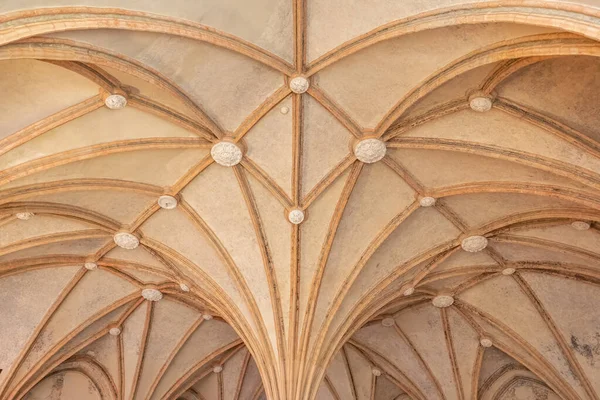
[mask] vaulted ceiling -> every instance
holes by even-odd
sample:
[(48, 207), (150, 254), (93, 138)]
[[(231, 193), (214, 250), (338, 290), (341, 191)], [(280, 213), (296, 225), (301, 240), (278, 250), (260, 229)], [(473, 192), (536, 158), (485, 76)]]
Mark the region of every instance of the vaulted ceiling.
[(178, 0), (145, 2), (132, 0), (2, 0), (0, 8), (0, 399), (16, 400), (410, 400), (599, 400), (600, 396), (600, 4), (599, 0), (548, 1), (416, 0), (394, 1), (326, 0)]

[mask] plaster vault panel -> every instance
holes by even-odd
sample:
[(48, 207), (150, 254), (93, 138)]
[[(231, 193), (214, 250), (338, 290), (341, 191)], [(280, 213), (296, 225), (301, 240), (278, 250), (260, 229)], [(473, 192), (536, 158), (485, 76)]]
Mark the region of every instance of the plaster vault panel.
[(600, 298), (600, 113), (600, 3), (596, 0), (562, 1), (396, 1), (316, 0), (138, 1), (6, 0), (0, 4), (0, 400), (598, 400), (600, 396), (600, 350), (596, 306)]

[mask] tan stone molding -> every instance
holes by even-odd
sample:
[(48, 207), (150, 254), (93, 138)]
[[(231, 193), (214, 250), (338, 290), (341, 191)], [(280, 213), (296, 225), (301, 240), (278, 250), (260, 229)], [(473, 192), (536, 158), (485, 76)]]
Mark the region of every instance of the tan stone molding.
[(317, 86), (312, 86), (308, 89), (307, 93), (312, 97), (344, 126), (354, 137), (359, 138), (363, 136), (363, 130), (356, 121), (355, 121), (332, 99), (328, 97), (326, 93)]
[(4, 396), (9, 389), (16, 372), (17, 372), (24, 360), (30, 352), (33, 345), (40, 333), (44, 328), (54, 313), (70, 293), (85, 274), (87, 270), (83, 269), (79, 271), (61, 291), (54, 302), (50, 307), (43, 317), (41, 321), (37, 326), (30, 337), (28, 338), (27, 342), (20, 352), (16, 360), (12, 365), (12, 367), (5, 373), (7, 374), (3, 384), (0, 388), (0, 396)]
[[(184, 201), (181, 204), (181, 209), (185, 212), (187, 217), (197, 226), (199, 231), (203, 233), (213, 246), (227, 267), (230, 275), (237, 286), (246, 303), (247, 307), (252, 313), (262, 336), (262, 340), (267, 340), (266, 328), (257, 304), (244, 277), (228, 252), (223, 245), (220, 240), (196, 211)], [(183, 256), (178, 256), (183, 259)]]
[[(288, 322), (287, 327), (287, 338), (286, 349), (287, 353), (285, 369), (286, 373), (286, 380), (291, 383), (287, 386), (286, 397), (292, 398), (298, 378), (296, 373), (297, 367), (295, 358), (299, 333), (299, 316), (301, 267), (301, 230), (299, 224), (293, 224), (290, 237), (291, 245), (289, 283), (290, 281), (289, 306), (287, 313)], [(302, 213), (302, 222), (306, 216), (306, 208), (302, 206), (302, 181), (304, 130), (304, 102), (301, 95), (293, 94), (292, 99), (292, 183), (292, 198), (294, 209)], [(302, 54), (299, 59), (305, 61), (305, 50), (302, 46)], [(295, 6), (304, 6), (302, 1), (296, 1)], [(298, 22), (296, 19), (296, 30)]]
[(334, 400), (342, 400), (338, 392), (328, 376), (326, 374), (324, 378), (324, 383), (325, 383), (331, 395), (333, 396)]
[[(325, 269), (333, 243), (337, 229), (341, 221), (342, 216), (351, 194), (361, 173), (364, 164), (360, 163), (354, 163), (349, 176), (346, 181), (343, 191), (339, 199), (332, 217), (327, 235), (318, 260), (318, 267), (313, 279), (309, 296), (312, 300), (308, 307), (300, 332), (300, 340), (296, 350), (300, 356), (300, 369), (301, 377), (305, 377), (308, 375), (302, 374), (303, 368), (309, 368), (305, 366), (305, 355), (308, 349), (310, 332), (311, 331), (319, 292)], [(298, 387), (306, 386), (307, 382), (299, 381)]]
[[(267, 350), (263, 344), (268, 342), (268, 338), (267, 331), (256, 301), (251, 292), (247, 283), (232, 258), (219, 239), (200, 216), (183, 200), (180, 207), (205, 236), (214, 247), (228, 269), (228, 272), (236, 284), (250, 311), (259, 332), (254, 332), (245, 321), (242, 314), (231, 299), (222, 301), (220, 307), (235, 308), (235, 310), (229, 312), (232, 316), (228, 323), (232, 325), (245, 342), (250, 346), (255, 346), (256, 351), (264, 352), (262, 356), (265, 359)], [(178, 265), (182, 265), (200, 275), (201, 282), (205, 282), (210, 285), (215, 292), (220, 293), (220, 298), (227, 299), (228, 297), (221, 287), (200, 268), (180, 254), (155, 241), (149, 242), (146, 238), (142, 242), (148, 246), (159, 251), (176, 261)], [(256, 334), (261, 335), (255, 338)], [(234, 314), (237, 318), (233, 318)]]
[(306, 2), (303, 0), (293, 0), (294, 37), (294, 58), (295, 72), (299, 73), (305, 71), (306, 57)]
[(4, 189), (0, 195), (0, 203), (5, 203), (24, 200), (32, 196), (37, 196), (45, 194), (50, 194), (74, 191), (99, 191), (103, 190), (122, 191), (128, 191), (153, 196), (159, 195), (164, 191), (160, 187), (144, 183), (112, 179), (69, 179), (52, 182), (45, 182), (26, 185)]
[[(184, 270), (184, 274), (194, 277), (199, 282), (203, 283), (202, 289), (206, 294), (206, 301), (217, 309), (226, 316), (229, 324), (233, 326), (245, 342), (258, 347), (254, 338), (254, 333), (248, 334), (248, 332), (252, 332), (239, 310), (235, 304), (218, 284), (201, 268), (176, 251), (162, 244), (147, 237), (143, 237), (141, 240), (142, 245), (160, 254), (179, 268)], [(262, 328), (260, 332), (264, 334), (263, 340), (266, 336), (266, 331), (260, 320), (256, 322), (258, 326)], [(247, 297), (251, 305), (249, 308), (258, 310), (254, 303), (253, 297)], [(255, 315), (261, 316), (257, 311)], [(177, 274), (183, 274), (179, 270)], [(237, 268), (231, 272), (236, 272)]]
[(473, 228), (472, 231), (481, 233), (485, 232), (486, 235), (496, 237), (506, 235), (510, 235), (512, 230), (514, 232), (516, 228), (521, 228), (520, 223), (527, 222), (527, 226), (535, 226), (539, 221), (546, 222), (549, 220), (562, 220), (566, 223), (570, 220), (579, 218), (583, 219), (600, 220), (600, 211), (596, 210), (591, 210), (583, 208), (575, 208), (559, 207), (551, 209), (514, 213), (495, 220), (478, 227)]
[(499, 61), (525, 57), (542, 56), (577, 55), (600, 56), (600, 45), (596, 42), (569, 34), (558, 33), (519, 38), (498, 43), (482, 48), (475, 52), (459, 58), (426, 78), (406, 95), (388, 111), (386, 115), (375, 128), (375, 135), (380, 136), (385, 134), (408, 109), (427, 94), (459, 75), (480, 66)]
[(452, 139), (440, 139), (401, 137), (388, 142), (388, 148), (400, 148), (423, 149), (454, 151), (464, 153), (473, 154), (515, 162), (524, 165), (547, 171), (577, 181), (594, 189), (600, 188), (600, 176), (590, 171), (564, 162), (533, 154), (486, 144)]
[(425, 361), (412, 342), (406, 334), (402, 331), (401, 327), (396, 324), (394, 326), (394, 330), (397, 335), (410, 349), (417, 359), (419, 363), (427, 372), (429, 378), (434, 384), (438, 393), (442, 399), (446, 399), (444, 394), (440, 383), (433, 373), (429, 365)]
[(569, 201), (580, 204), (583, 207), (589, 207), (596, 210), (600, 209), (600, 196), (596, 196), (594, 192), (572, 188), (545, 184), (498, 181), (488, 181), (484, 182), (480, 182), (456, 185), (431, 189), (430, 192), (435, 198), (440, 198), (477, 193), (519, 193), (550, 197)]
[[(517, 237), (507, 237), (505, 234), (500, 236), (495, 236), (494, 240), (502, 239), (504, 241), (510, 240), (512, 242), (518, 241), (520, 243), (533, 243), (537, 245), (544, 245), (550, 249), (556, 249), (558, 247), (564, 250), (568, 250), (579, 255), (583, 255), (597, 259), (599, 256), (583, 250), (559, 244), (554, 242), (545, 244), (544, 241), (537, 239), (528, 239)], [(395, 272), (392, 277), (387, 278), (373, 288), (360, 302), (356, 303), (354, 310), (356, 316), (356, 311), (364, 307), (365, 301), (369, 299), (369, 293), (385, 293), (385, 282), (392, 282), (412, 265), (416, 265), (423, 261), (418, 258), (407, 262), (405, 267)], [(352, 314), (348, 316), (345, 324), (339, 327), (334, 334), (328, 334), (330, 344), (328, 349), (332, 349), (333, 343), (331, 341), (341, 332), (346, 332), (352, 326), (359, 326), (364, 323), (364, 319), (359, 323)], [(513, 224), (527, 220), (536, 220), (543, 217), (538, 213), (524, 213), (517, 217), (504, 220), (505, 224)], [(331, 350), (324, 349), (316, 352), (313, 354), (332, 355)], [(379, 299), (378, 304), (384, 304), (389, 303), (392, 299)], [(560, 218), (566, 215), (558, 213), (553, 216)], [(442, 254), (442, 251), (438, 250), (432, 254)], [(324, 337), (324, 330), (320, 333), (319, 337)], [(496, 224), (492, 223), (487, 226), (495, 226)], [(351, 331), (345, 335), (347, 336), (353, 332)], [(554, 214), (550, 211), (549, 217)]]
[[(79, 351), (107, 334), (109, 330), (109, 325), (87, 339), (64, 355), (62, 355), (60, 359), (54, 360), (52, 364), (46, 367), (48, 371), (60, 365), (71, 356)], [(149, 330), (148, 322), (151, 322), (151, 315), (149, 311), (152, 307), (152, 302), (143, 302), (143, 299), (138, 299), (139, 294), (137, 293), (132, 296), (136, 299), (116, 324), (121, 327), (125, 321), (137, 307), (145, 303), (148, 308), (146, 315), (146, 325), (145, 332)], [(233, 347), (239, 350), (241, 341), (238, 340), (220, 349), (215, 350), (208, 356), (198, 362), (195, 368), (199, 368), (210, 363), (211, 360)], [(161, 369), (164, 372), (173, 358), (190, 336), (205, 319), (200, 318), (188, 331), (183, 337)], [(87, 324), (82, 324), (80, 328), (67, 336), (70, 338), (74, 337), (76, 333), (88, 326), (103, 315), (107, 315), (109, 311), (104, 310), (90, 319)], [(28, 386), (21, 390), (20, 393), (26, 393), (47, 374), (42, 372), (37, 374), (36, 380), (29, 383)], [(148, 395), (152, 394), (155, 387), (153, 385)], [(138, 361), (138, 372), (141, 364), (142, 361)], [(110, 310), (117, 308), (111, 304)], [(232, 355), (223, 358), (224, 362)], [(123, 381), (123, 376), (121, 371), (121, 381)], [(119, 392), (123, 392), (122, 387)], [(188, 304), (183, 301), (182, 304)], [(172, 299), (177, 301), (177, 298)]]
[[(145, 354), (145, 350), (147, 343), (150, 327), (152, 319), (152, 313), (154, 306), (154, 302), (150, 301), (145, 302), (146, 311), (146, 315), (142, 337), (140, 347), (140, 356), (139, 354), (137, 365), (135, 369), (132, 388), (131, 391), (131, 397), (135, 398), (138, 386), (141, 369)], [(140, 306), (144, 308), (144, 305)]]
[[(57, 268), (83, 264), (86, 261), (87, 257), (68, 255), (51, 255), (49, 256), (23, 258), (0, 263), (0, 277), (4, 278), (13, 275), (33, 270), (49, 268)], [(139, 271), (144, 271), (164, 277), (165, 281), (176, 279), (174, 275), (167, 274), (163, 271), (144, 265), (133, 263), (127, 261), (108, 258), (104, 258), (97, 262), (99, 269), (104, 269), (124, 279), (129, 281), (135, 285), (142, 286), (141, 282), (130, 274), (124, 271), (127, 269), (131, 269)]]
[(204, 377), (209, 373), (213, 373), (212, 370), (202, 371), (202, 369), (212, 361), (219, 358), (225, 353), (229, 352), (223, 361), (225, 361), (233, 355), (243, 347), (243, 343), (242, 340), (236, 340), (214, 351), (185, 372), (185, 374), (173, 384), (163, 396), (162, 399), (176, 399), (180, 394), (184, 392), (196, 382)]
[(513, 275), (513, 277), (519, 285), (521, 289), (533, 304), (548, 327), (562, 351), (571, 366), (576, 374), (577, 378), (582, 384), (591, 399), (597, 400), (598, 396), (583, 370), (579, 362), (573, 353), (562, 333), (560, 332), (552, 318), (545, 309), (545, 308), (529, 284), (519, 275)]
[[(128, 104), (141, 110), (155, 115), (178, 125), (205, 139), (210, 142), (215, 141), (215, 136), (205, 126), (194, 121), (170, 107), (164, 105), (144, 96), (133, 93), (129, 87), (124, 87), (120, 81), (105, 71), (94, 65), (81, 62), (67, 61), (58, 61), (46, 60), (46, 62), (60, 66), (76, 73), (90, 80), (99, 86), (101, 90), (107, 93), (122, 92), (127, 95)], [(67, 41), (70, 44), (77, 42)]]
[(312, 202), (318, 198), (334, 181), (346, 171), (356, 164), (356, 160), (353, 155), (349, 155), (342, 160), (326, 175), (309, 191), (301, 202), (303, 208), (308, 208)]
[[(567, 277), (574, 280), (596, 284), (600, 285), (600, 274), (596, 271), (588, 267), (578, 264), (541, 261), (537, 262), (525, 261), (518, 261), (514, 262), (506, 262), (506, 266), (514, 268), (518, 272), (537, 272), (559, 276)], [(431, 283), (437, 282), (450, 278), (477, 274), (477, 281), (468, 283), (468, 281), (463, 282), (451, 290), (454, 295), (458, 295), (481, 282), (485, 279), (491, 279), (501, 273), (501, 269), (483, 265), (481, 266), (472, 266), (454, 269), (442, 272), (433, 272), (425, 279), (421, 280), (421, 285), (426, 286)]]
[(240, 124), (233, 135), (235, 143), (243, 138), (256, 124), (259, 121), (280, 103), (292, 93), (286, 85), (285, 85), (281, 87), (271, 95)]
[(253, 194), (246, 177), (240, 167), (234, 167), (234, 172), (248, 210), (259, 246), (263, 262), (263, 267), (267, 281), (274, 320), (276, 343), (278, 354), (277, 358), (273, 357), (274, 367), (278, 363), (285, 364), (287, 350), (284, 344), (285, 338), (283, 315), (283, 311), (281, 307), (281, 295), (278, 288), (275, 267), (273, 264), (273, 258), (270, 252), (266, 235)]
[(304, 138), (304, 119), (305, 115), (304, 110), (304, 103), (301, 96), (294, 94), (292, 97), (292, 116), (293, 120), (292, 133), (293, 137), (292, 144), (292, 193), (291, 197), (294, 207), (300, 208), (302, 187), (302, 157)]
[(572, 145), (576, 146), (596, 157), (600, 157), (600, 145), (597, 141), (582, 133), (554, 119), (548, 117), (537, 111), (518, 104), (507, 99), (500, 98), (494, 103), (494, 107), (520, 119), (542, 128)]
[(488, 75), (481, 84), (480, 88), (482, 92), (490, 94), (504, 81), (514, 73), (526, 67), (551, 58), (550, 56), (534, 56), (534, 57), (510, 59), (497, 65)]
[(246, 376), (246, 372), (251, 359), (251, 354), (248, 352), (245, 357), (243, 363), (242, 370), (239, 376), (238, 382), (237, 383), (236, 390), (234, 398), (236, 400), (240, 400), (240, 395), (245, 376)]
[(291, 74), (293, 67), (278, 57), (259, 47), (232, 35), (190, 21), (140, 12), (111, 8), (79, 7), (62, 7), (56, 8), (39, 9), (32, 12), (28, 11), (11, 13), (4, 16), (0, 19), (0, 46), (25, 38), (55, 32), (74, 30), (97, 29), (118, 29), (161, 33), (180, 36), (209, 43), (247, 56), (285, 74)]
[[(496, 338), (494, 345), (535, 373), (551, 385), (558, 393), (562, 393), (565, 398), (578, 398), (574, 391), (564, 380), (559, 372), (531, 345), (523, 338), (515, 332), (512, 329), (483, 311), (463, 301), (458, 301), (456, 307), (462, 310), (466, 313), (481, 318), (497, 328), (511, 339), (513, 343), (504, 343)], [(519, 346), (526, 351), (531, 360), (523, 358), (516, 353), (512, 346)]]
[(56, 369), (79, 351), (107, 334), (110, 329), (107, 327), (101, 329), (67, 352), (57, 359), (51, 359), (58, 353), (61, 348), (92, 324), (94, 322), (118, 308), (131, 302), (131, 305), (121, 319), (120, 324), (143, 302), (136, 299), (140, 296), (136, 293), (123, 298), (116, 302), (111, 304), (99, 311), (83, 323), (79, 325), (66, 335), (45, 354), (27, 373), (15, 387), (12, 392), (16, 395), (24, 395), (43, 379), (48, 372)]
[(547, 384), (536, 377), (536, 375), (525, 369), (522, 366), (514, 364), (507, 364), (505, 367), (501, 368), (497, 371), (482, 385), (481, 396), (482, 400), (498, 400), (503, 395), (515, 384), (519, 382), (523, 382), (535, 384), (548, 388)]
[(43, 119), (28, 126), (0, 140), (0, 155), (4, 154), (17, 147), (59, 126), (96, 110), (104, 105), (100, 95), (97, 95)]
[(210, 154), (208, 154), (177, 180), (172, 186), (169, 191), (170, 194), (174, 195), (179, 193), (201, 173), (213, 163), (214, 161)]
[(145, 400), (149, 400), (156, 389), (160, 381), (167, 369), (171, 364), (173, 360), (190, 337), (200, 326), (205, 320), (201, 317), (195, 322), (194, 322), (175, 347), (169, 355), (166, 361), (162, 366), (149, 389), (148, 394)]
[(380, 42), (416, 32), (454, 25), (499, 22), (518, 23), (562, 29), (596, 40), (600, 40), (600, 29), (592, 21), (597, 20), (600, 16), (596, 8), (579, 5), (555, 3), (550, 14), (547, 2), (540, 0), (528, 0), (526, 2), (510, 0), (512, 1), (482, 3), (473, 5), (463, 5), (439, 9), (398, 20), (379, 26), (371, 31), (347, 41), (311, 62), (308, 67), (307, 75), (312, 75), (341, 59)]
[(210, 143), (198, 138), (181, 137), (179, 138), (150, 138), (122, 140), (88, 146), (50, 155), (45, 157), (26, 162), (6, 169), (0, 172), (0, 184), (4, 184), (29, 175), (55, 167), (78, 161), (119, 153), (153, 149), (188, 149), (192, 148), (201, 149), (205, 149), (210, 147)]
[(285, 209), (293, 207), (293, 202), (282, 188), (261, 168), (253, 161), (250, 158), (246, 157), (240, 162), (241, 167), (255, 178), (277, 199)]
[(327, 311), (324, 318), (324, 322), (318, 331), (319, 332), (313, 340), (315, 344), (315, 354), (320, 353), (320, 344), (324, 341), (330, 325), (344, 298), (363, 268), (374, 253), (381, 245), (396, 229), (403, 222), (416, 210), (419, 208), (418, 202), (414, 202), (394, 217), (375, 237), (369, 244), (361, 255), (359, 259), (342, 283), (335, 295), (331, 303), (330, 307)]
[(143, 111), (150, 113), (175, 124), (197, 135), (203, 139), (211, 143), (216, 141), (215, 137), (208, 129), (173, 109), (163, 105), (143, 96), (131, 94), (128, 101), (128, 104)]
[[(358, 328), (367, 322), (377, 309), (380, 309), (387, 304), (394, 300), (395, 296), (403, 296), (402, 293), (389, 293), (382, 298), (375, 298), (376, 294), (386, 294), (386, 287), (415, 266), (442, 254), (458, 246), (458, 241), (454, 240), (443, 244), (422, 254), (413, 257), (402, 265), (397, 267), (391, 275), (383, 279), (377, 284), (372, 286), (370, 290), (356, 303), (342, 325), (339, 326), (332, 332), (319, 331), (319, 337), (321, 340), (317, 342), (315, 346), (322, 346), (318, 351), (312, 351), (313, 362), (320, 363), (324, 358), (328, 362), (333, 355), (334, 347), (339, 344), (338, 339), (341, 342), (347, 341)], [(316, 370), (311, 372), (317, 374), (317, 378), (321, 379)], [(326, 342), (322, 339), (326, 337)], [(431, 265), (437, 265), (437, 262)]]
[[(391, 373), (386, 373), (386, 377), (393, 383), (413, 398), (422, 400), (426, 400), (426, 398), (416, 385), (400, 370), (391, 363), (385, 355), (354, 339), (352, 339), (347, 342), (346, 346), (351, 346), (372, 365), (376, 366), (381, 371), (386, 372), (388, 366), (394, 371)], [(386, 367), (375, 362), (373, 355), (385, 361)], [(396, 379), (397, 376), (401, 379)]]
[(458, 99), (452, 100), (436, 106), (429, 110), (418, 115), (410, 117), (405, 119), (401, 118), (389, 128), (387, 132), (381, 136), (382, 140), (389, 141), (408, 132), (413, 128), (417, 127), (447, 115), (469, 109), (468, 101), (464, 98), (460, 98)]
[(600, 261), (600, 255), (591, 251), (553, 241), (540, 239), (537, 238), (520, 236), (507, 234), (501, 234), (494, 237), (494, 241), (505, 243), (513, 243), (526, 244), (530, 246), (549, 249), (558, 249), (564, 252), (576, 254), (577, 256), (587, 258), (594, 261)]
[(23, 210), (27, 210), (37, 215), (47, 215), (73, 219), (84, 222), (91, 225), (96, 228), (104, 230), (108, 232), (114, 231), (120, 229), (120, 223), (99, 213), (79, 207), (66, 204), (53, 203), (47, 202), (12, 202), (6, 204), (0, 205), (0, 213), (7, 212), (13, 214)]
[(117, 400), (117, 390), (115, 384), (110, 376), (102, 365), (89, 357), (81, 356), (77, 356), (57, 367), (52, 372), (48, 377), (60, 372), (71, 371), (75, 371), (84, 374), (95, 386), (98, 390), (103, 400)]
[(382, 162), (398, 175), (401, 179), (411, 187), (417, 194), (421, 195), (425, 194), (426, 189), (423, 186), (406, 168), (397, 161), (389, 156), (387, 156), (382, 159)]
[(462, 380), (455, 350), (452, 336), (451, 329), (448, 319), (447, 310), (446, 308), (441, 308), (439, 311), (441, 316), (445, 339), (452, 368), (454, 381), (457, 392), (457, 399), (464, 400), (464, 394), (462, 384)]
[[(471, 325), (475, 325), (473, 326), (481, 335), (481, 329), (477, 327), (477, 325), (473, 323), (472, 319), (459, 308), (456, 310), (458, 311), (468, 320)], [(567, 271), (572, 267), (569, 267), (564, 270)], [(509, 354), (511, 354), (507, 351), (504, 352), (506, 352)], [(542, 376), (542, 374), (540, 374), (538, 375)], [(502, 349), (503, 351), (505, 350), (503, 349)], [(596, 281), (597, 283), (597, 278)]]
[(82, 230), (66, 232), (37, 236), (37, 237), (12, 243), (1, 248), (0, 249), (0, 255), (4, 255), (30, 248), (42, 245), (67, 241), (73, 241), (96, 238), (106, 238), (110, 237), (110, 234), (103, 230), (95, 229), (90, 229), (86, 230)]
[(74, 61), (84, 63), (89, 63), (101, 66), (109, 67), (134, 76), (151, 83), (173, 95), (191, 111), (201, 125), (206, 127), (209, 131), (217, 137), (223, 136), (223, 130), (213, 121), (206, 114), (185, 92), (174, 83), (155, 70), (123, 55), (111, 53), (107, 50), (89, 45), (68, 40), (48, 38), (32, 38), (21, 42), (0, 46), (0, 60), (17, 59), (41, 59), (45, 61)]
[[(92, 64), (87, 64), (82, 62), (72, 61), (50, 60), (40, 60), (47, 63), (59, 66), (82, 76), (99, 86), (100, 90), (109, 93), (119, 92), (123, 90), (121, 82), (116, 78), (102, 69)], [(48, 38), (39, 38), (42, 40), (48, 40)], [(62, 43), (73, 43), (72, 41), (66, 42), (66, 41)]]
[(436, 201), (435, 209), (457, 228), (460, 232), (465, 233), (469, 231), (469, 227), (466, 224), (446, 203), (445, 199), (440, 199), (440, 201)]

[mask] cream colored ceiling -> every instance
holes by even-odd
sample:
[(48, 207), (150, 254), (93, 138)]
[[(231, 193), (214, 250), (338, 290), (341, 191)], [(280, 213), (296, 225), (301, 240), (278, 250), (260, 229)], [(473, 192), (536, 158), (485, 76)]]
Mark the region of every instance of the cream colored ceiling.
[[(596, 1), (453, 1), (263, 0), (141, 1), (7, 0), (0, 2), (0, 399), (167, 400), (460, 400), (600, 400), (599, 288), (600, 236), (600, 3)], [(352, 147), (362, 139), (376, 137), (386, 142), (386, 156), (375, 164), (358, 161)], [(223, 140), (235, 143), (245, 154), (239, 164), (229, 168), (213, 161), (210, 148)], [(486, 236), (489, 245), (479, 253), (462, 250), (461, 241), (470, 236)], [(141, 244), (131, 251), (117, 246), (112, 237), (122, 231), (135, 234)], [(491, 111), (472, 111), (468, 97), (475, 93), (494, 100)], [(127, 97), (127, 107), (113, 111), (103, 103), (110, 93)], [(307, 93), (293, 94), (289, 82), (298, 75), (311, 81)], [(179, 200), (175, 209), (162, 209), (156, 201), (164, 194)], [(142, 289), (160, 290), (163, 298), (155, 302), (142, 298)], [(287, 219), (293, 209), (303, 210), (306, 219), (296, 226)], [(449, 308), (435, 307), (440, 295), (453, 297)], [(425, 196), (436, 199), (434, 206), (420, 205)]]

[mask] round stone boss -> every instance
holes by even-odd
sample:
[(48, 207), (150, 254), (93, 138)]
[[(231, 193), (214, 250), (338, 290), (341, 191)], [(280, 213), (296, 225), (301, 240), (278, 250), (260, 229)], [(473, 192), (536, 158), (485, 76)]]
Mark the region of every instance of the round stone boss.
[(211, 151), (211, 155), (215, 162), (223, 166), (229, 167), (234, 166), (240, 163), (243, 157), (243, 153), (241, 148), (233, 142), (225, 141), (221, 141), (212, 146)]
[(109, 330), (109, 334), (113, 336), (117, 336), (121, 334), (121, 329), (118, 327), (114, 327)]
[(161, 208), (169, 210), (174, 209), (177, 207), (178, 203), (177, 199), (175, 197), (168, 195), (161, 195), (157, 201), (158, 204)]
[(309, 80), (305, 77), (301, 76), (296, 76), (289, 81), (289, 86), (292, 91), (293, 92), (297, 94), (301, 94), (306, 92), (309, 88), (310, 84)]
[(180, 283), (180, 290), (182, 290), (184, 292), (188, 292), (190, 291), (190, 287), (185, 283)]
[(403, 293), (404, 296), (409, 296), (415, 293), (415, 288), (411, 286), (405, 289)]
[(142, 290), (141, 294), (144, 299), (155, 302), (160, 301), (163, 297), (163, 295), (161, 291), (157, 289), (153, 288), (146, 288)]
[(34, 215), (34, 213), (28, 212), (20, 212), (15, 214), (16, 218), (20, 220), (27, 220), (31, 219)]
[(470, 108), (474, 111), (483, 113), (488, 111), (492, 109), (493, 103), (493, 97), (489, 94), (485, 93), (481, 91), (477, 91), (469, 96), (469, 104)]
[(422, 197), (419, 199), (419, 203), (421, 207), (430, 207), (436, 204), (436, 199), (432, 197), (426, 196), (427, 197)]
[(462, 249), (468, 252), (478, 252), (483, 250), (487, 247), (488, 243), (488, 239), (483, 236), (471, 236), (462, 240), (461, 245)]
[(303, 211), (299, 209), (294, 209), (289, 212), (288, 216), (288, 220), (293, 224), (297, 225), (303, 222), (305, 217), (305, 215)]
[(131, 233), (127, 232), (117, 232), (113, 237), (115, 244), (120, 247), (126, 249), (130, 250), (134, 249), (138, 247), (140, 243), (138, 237)]
[(450, 306), (454, 303), (454, 299), (452, 296), (448, 295), (438, 295), (432, 299), (432, 303), (435, 307), (440, 308), (445, 308)]
[(107, 96), (105, 100), (105, 103), (106, 107), (112, 110), (116, 110), (124, 108), (127, 104), (127, 100), (123, 95), (117, 94), (112, 94), (108, 96)]
[(374, 138), (368, 138), (359, 141), (355, 144), (353, 148), (354, 154), (359, 161), (366, 163), (374, 163), (384, 158), (386, 154), (387, 148), (386, 144), (382, 140)]
[(91, 270), (96, 270), (98, 267), (97, 263), (89, 261), (84, 263), (84, 267), (88, 270), (93, 271)]
[(588, 230), (591, 226), (591, 225), (589, 222), (585, 221), (573, 221), (571, 224), (571, 225), (575, 230), (582, 231)]

